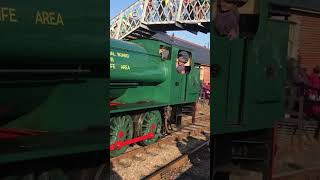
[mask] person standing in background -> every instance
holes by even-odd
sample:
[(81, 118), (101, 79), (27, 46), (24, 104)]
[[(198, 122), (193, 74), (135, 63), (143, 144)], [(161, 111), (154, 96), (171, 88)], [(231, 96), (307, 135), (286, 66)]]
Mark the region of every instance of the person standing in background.
[(165, 0), (166, 2), (166, 6), (168, 7), (169, 15), (169, 21), (175, 20), (174, 19), (175, 14), (176, 8), (175, 10), (176, 6), (175, 8), (176, 2), (173, 0)]
[(150, 20), (152, 13), (152, 12), (154, 8), (152, 7), (154, 7), (154, 3), (153, 0), (145, 0), (149, 2), (147, 4), (146, 13), (145, 20), (148, 21)]
[(318, 140), (319, 140), (320, 128), (320, 106), (318, 103), (320, 100), (319, 96), (320, 86), (320, 81), (319, 77), (320, 71), (320, 67), (318, 66), (317, 66), (313, 68), (313, 73), (309, 75), (309, 80), (311, 88), (314, 88), (311, 90), (309, 90), (309, 100), (316, 102), (310, 106), (312, 107), (307, 107), (307, 113), (310, 113), (317, 121), (317, 127), (315, 131), (314, 138)]
[(194, 3), (196, 3), (195, 5), (196, 19), (197, 20), (201, 20), (203, 17), (204, 13), (202, 7), (204, 4), (204, 0), (198, 0)]
[(166, 0), (158, 0), (158, 11), (161, 21), (164, 21), (166, 17), (164, 10), (166, 6)]
[(194, 13), (192, 9), (192, 7), (191, 0), (183, 0), (183, 2), (184, 6), (183, 6), (186, 11), (187, 11), (185, 15), (184, 16), (184, 20), (193, 20), (194, 18)]

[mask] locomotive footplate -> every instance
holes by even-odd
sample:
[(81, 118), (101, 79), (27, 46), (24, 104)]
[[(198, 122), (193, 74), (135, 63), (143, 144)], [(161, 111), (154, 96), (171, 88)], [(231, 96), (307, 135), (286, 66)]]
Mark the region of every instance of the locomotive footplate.
[(110, 106), (110, 110), (111, 114), (114, 113), (118, 113), (126, 111), (132, 111), (146, 109), (154, 108), (163, 107), (167, 106), (167, 104), (159, 102), (151, 101), (142, 101), (144, 102), (127, 103), (120, 103), (116, 106)]

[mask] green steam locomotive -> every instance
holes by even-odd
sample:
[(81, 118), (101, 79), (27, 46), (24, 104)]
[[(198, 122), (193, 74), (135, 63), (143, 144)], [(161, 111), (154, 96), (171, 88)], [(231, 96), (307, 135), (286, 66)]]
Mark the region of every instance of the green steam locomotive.
[(191, 50), (180, 47), (155, 40), (141, 39), (127, 42), (116, 40), (111, 40), (110, 45), (110, 114), (110, 150), (111, 156), (116, 156), (125, 152), (129, 144), (138, 143), (144, 145), (148, 145), (156, 142), (165, 133), (170, 131), (173, 124), (180, 125), (181, 121), (181, 116), (185, 114), (194, 116), (195, 111), (194, 108), (200, 92), (200, 84), (199, 67), (195, 65), (195, 59)]

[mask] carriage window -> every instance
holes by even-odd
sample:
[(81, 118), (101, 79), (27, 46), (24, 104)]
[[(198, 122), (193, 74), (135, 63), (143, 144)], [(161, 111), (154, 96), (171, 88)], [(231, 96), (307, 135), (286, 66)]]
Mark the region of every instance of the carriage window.
[(171, 58), (171, 48), (167, 46), (161, 45), (160, 46), (159, 54), (161, 55), (161, 59), (164, 60), (170, 60)]
[(186, 51), (180, 50), (178, 53), (176, 61), (176, 68), (178, 73), (182, 74), (186, 74), (190, 73), (191, 69), (192, 59), (192, 55), (191, 53)]

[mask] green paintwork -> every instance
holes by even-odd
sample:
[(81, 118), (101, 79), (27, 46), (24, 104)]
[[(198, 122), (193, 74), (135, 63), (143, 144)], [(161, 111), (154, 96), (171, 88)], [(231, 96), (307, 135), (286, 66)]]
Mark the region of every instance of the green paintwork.
[[(26, 161), (28, 168), (33, 170), (33, 160), (42, 160), (46, 158), (57, 159), (85, 153), (96, 153), (107, 152), (107, 134), (106, 130), (109, 125), (107, 110), (107, 85), (106, 74), (109, 70), (106, 66), (105, 60), (106, 56), (107, 39), (104, 32), (106, 25), (105, 2), (96, 0), (90, 1), (71, 1), (51, 0), (37, 1), (1, 0), (0, 5), (0, 65), (1, 78), (0, 83), (0, 128), (21, 129), (41, 131), (41, 135), (20, 137), (15, 139), (0, 140), (0, 163), (1, 167), (11, 164), (19, 164)], [(22, 177), (18, 179), (48, 179), (37, 175), (37, 176)], [(52, 173), (52, 179), (63, 179), (58, 173)], [(22, 169), (14, 169), (18, 173)], [(15, 72), (4, 72), (8, 70)], [(17, 174), (12, 174), (13, 178)]]
[[(7, 100), (10, 96), (10, 102), (19, 105), (15, 108), (19, 110), (27, 109), (29, 111), (9, 122), (2, 127), (13, 128), (19, 128), (53, 132), (62, 131), (83, 129), (93, 127), (105, 126), (105, 108), (106, 106), (102, 99), (106, 97), (105, 86), (105, 79), (84, 79), (84, 81), (77, 82), (65, 82), (51, 87), (45, 84), (36, 84), (41, 87), (38, 87), (34, 85), (21, 85), (17, 84), (14, 88), (0, 88), (0, 91)], [(37, 103), (31, 111), (27, 103), (32, 101), (29, 96), (34, 97)], [(13, 113), (17, 112), (13, 107), (12, 112)]]
[(113, 113), (117, 113), (126, 112), (129, 108), (132, 111), (136, 111), (144, 109), (151, 109), (161, 107), (163, 107), (169, 104), (164, 103), (154, 102), (140, 102), (138, 103), (129, 103), (123, 104), (119, 106), (110, 107), (110, 109)]
[[(120, 141), (122, 142), (128, 139), (132, 139), (133, 135), (133, 122), (131, 116), (127, 115), (126, 116), (122, 116), (112, 117), (110, 120), (110, 144), (114, 144), (116, 141)], [(124, 146), (126, 147), (121, 147), (123, 148), (119, 150), (115, 150), (110, 152), (110, 156), (113, 157), (118, 156), (122, 154), (127, 150), (128, 146)], [(123, 133), (123, 137), (120, 137), (120, 133), (122, 132)]]
[[(40, 135), (19, 138), (11, 140), (0, 140), (0, 165), (50, 157), (59, 157), (82, 153), (103, 151), (107, 150), (106, 130), (108, 126), (106, 108), (107, 110), (107, 83), (105, 73), (98, 73), (93, 70), (108, 70), (105, 63), (107, 38), (105, 38), (105, 7), (103, 1), (60, 1), (46, 0), (41, 2), (33, 0), (29, 1), (3, 0), (0, 4), (0, 38), (1, 76), (7, 79), (1, 78), (0, 83), (0, 128), (36, 130), (44, 133)], [(21, 73), (3, 73), (3, 70), (15, 70)], [(31, 73), (24, 70), (38, 69), (42, 72)], [(86, 70), (82, 72), (71, 72), (74, 70)], [(61, 74), (60, 70), (69, 71)], [(92, 129), (96, 130), (93, 134)], [(58, 23), (59, 17), (61, 21)]]
[[(267, 0), (260, 0), (260, 22), (258, 31), (253, 39), (249, 40), (239, 39), (231, 41), (222, 37), (212, 36), (213, 52), (213, 64), (218, 64), (221, 68), (220, 72), (217, 77), (212, 77), (214, 89), (212, 98), (213, 106), (211, 110), (211, 118), (212, 120), (211, 127), (213, 134), (221, 134), (245, 131), (268, 128), (272, 128), (275, 121), (280, 120), (284, 114), (283, 104), (285, 72), (286, 66), (289, 29), (289, 22), (272, 20), (268, 16)], [(268, 74), (268, 67), (272, 67), (274, 73), (270, 77)]]
[[(49, 63), (58, 62), (67, 64), (90, 63), (98, 63), (105, 62), (105, 54), (107, 39), (105, 36), (105, 2), (97, 0), (89, 1), (80, 1), (72, 0), (68, 1), (56, 0), (49, 0), (41, 1), (31, 0), (27, 1), (13, 0), (1, 0), (0, 7), (2, 12), (0, 20), (0, 37), (1, 41), (0, 48), (0, 53), (1, 57), (10, 57), (10, 59), (6, 58), (1, 58), (1, 62), (17, 63), (18, 60), (21, 63), (26, 63), (26, 58), (29, 62), (31, 61), (45, 63)], [(46, 59), (54, 59), (54, 61), (46, 61)], [(63, 22), (63, 26), (60, 20), (60, 16)]]
[(159, 57), (148, 53), (144, 48), (138, 45), (133, 43), (116, 40), (110, 40), (110, 73), (111, 85), (109, 98), (114, 99), (119, 97), (125, 93), (128, 88), (132, 88), (143, 85), (156, 85), (166, 80), (166, 70), (163, 62), (158, 59)]
[[(192, 58), (191, 70), (189, 74), (179, 74), (176, 70), (176, 61), (178, 50), (185, 50), (191, 52), (190, 50), (171, 45), (155, 40), (139, 39), (141, 40), (134, 40), (128, 43), (126, 42), (111, 41), (111, 47), (116, 47), (120, 45), (126, 50), (129, 55), (133, 57), (124, 62), (131, 64), (130, 71), (123, 70), (120, 75), (120, 71), (114, 71), (110, 68), (111, 72), (110, 79), (111, 82), (115, 82), (110, 84), (111, 94), (109, 95), (117, 99), (113, 100), (124, 104), (115, 108), (111, 108), (111, 113), (125, 112), (142, 109), (150, 108), (152, 107), (138, 106), (142, 103), (151, 103), (153, 107), (162, 107), (166, 105), (182, 104), (186, 103), (195, 102), (199, 96), (200, 89), (199, 70), (194, 65), (194, 61)], [(167, 60), (162, 60), (159, 51), (161, 44), (172, 48), (171, 59)], [(122, 83), (116, 83), (117, 77), (121, 77)], [(139, 80), (135, 80), (133, 79), (139, 76)], [(120, 63), (119, 64), (123, 62), (119, 58)], [(130, 104), (136, 104), (131, 107)]]
[[(106, 97), (106, 80), (102, 78), (100, 79), (82, 79), (82, 81), (61, 82), (60, 84), (50, 85), (46, 83), (15, 84), (9, 86), (3, 83), (0, 86), (1, 97), (11, 103), (13, 108), (9, 111), (12, 117), (9, 122), (3, 121), (2, 128), (29, 129), (39, 131), (43, 131), (45, 135), (17, 138), (17, 142), (10, 140), (8, 142), (1, 140), (1, 149), (5, 151), (0, 151), (0, 164), (11, 162), (16, 162), (28, 159), (31, 160), (37, 158), (41, 158), (53, 156), (65, 155), (90, 151), (107, 150), (105, 137), (106, 137), (105, 127), (107, 127), (106, 118), (106, 103), (104, 100)], [(101, 128), (96, 130), (101, 137), (88, 132), (89, 128)], [(76, 144), (70, 142), (79, 142), (78, 140), (81, 136), (85, 136), (81, 139), (81, 143)], [(63, 135), (67, 132), (74, 135)], [(18, 147), (30, 147), (26, 149)], [(30, 102), (31, 107), (28, 106), (28, 102)], [(66, 146), (65, 142), (70, 143)], [(60, 140), (54, 140), (55, 137)]]

